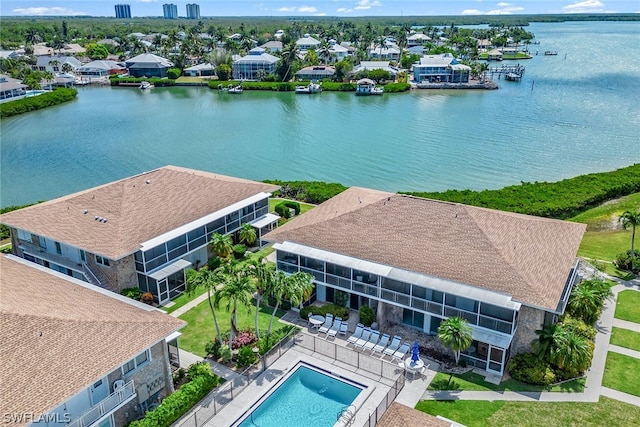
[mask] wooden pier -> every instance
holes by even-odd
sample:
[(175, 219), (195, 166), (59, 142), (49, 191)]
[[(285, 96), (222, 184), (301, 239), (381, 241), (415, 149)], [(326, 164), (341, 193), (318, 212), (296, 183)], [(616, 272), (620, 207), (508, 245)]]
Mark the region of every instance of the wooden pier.
[(496, 74), (498, 79), (501, 79), (504, 75), (505, 79), (507, 75), (513, 78), (513, 76), (517, 76), (517, 82), (521, 79), (525, 72), (525, 67), (518, 64), (519, 65), (504, 65), (497, 67), (490, 67), (484, 72), (486, 76), (490, 77), (493, 81)]

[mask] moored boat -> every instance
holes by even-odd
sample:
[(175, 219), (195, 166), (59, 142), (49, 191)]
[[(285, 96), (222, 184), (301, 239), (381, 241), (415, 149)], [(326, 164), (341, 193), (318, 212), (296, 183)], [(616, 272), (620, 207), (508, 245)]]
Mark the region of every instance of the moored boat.
[(313, 82), (312, 82), (307, 86), (302, 86), (304, 85), (296, 86), (295, 89), (295, 93), (298, 94), (310, 94), (317, 93), (321, 92), (321, 84)]
[(520, 81), (522, 76), (519, 74), (514, 72), (510, 72), (505, 75), (505, 79), (509, 81)]
[(154, 87), (155, 86), (147, 81), (142, 81), (139, 87), (139, 88), (143, 90), (148, 89), (150, 89)]
[(376, 87), (374, 80), (364, 78), (356, 82), (356, 96), (382, 95), (384, 93), (384, 89), (380, 87)]
[(558, 55), (558, 52), (556, 51), (546, 51), (545, 50), (544, 55), (549, 56), (553, 56)]
[(243, 93), (243, 89), (241, 85), (236, 85), (238, 86), (231, 86), (227, 88), (228, 93), (235, 94), (239, 94)]

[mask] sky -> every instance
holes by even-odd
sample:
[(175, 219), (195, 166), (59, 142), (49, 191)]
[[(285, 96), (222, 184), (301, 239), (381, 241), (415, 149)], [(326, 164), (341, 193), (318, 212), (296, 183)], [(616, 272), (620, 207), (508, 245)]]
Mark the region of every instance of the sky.
[(335, 16), (339, 17), (366, 16), (411, 16), (527, 14), (600, 13), (640, 13), (640, 0), (544, 0), (506, 1), (484, 0), (261, 0), (200, 0), (182, 1), (160, 0), (117, 0), (113, 1), (97, 0), (70, 1), (28, 0), (1, 0), (0, 5), (0, 16), (62, 16), (85, 15), (114, 17), (114, 4), (121, 3), (130, 4), (133, 17), (152, 16), (162, 16), (164, 3), (177, 4), (179, 16), (186, 16), (186, 3), (196, 3), (200, 5), (201, 16)]

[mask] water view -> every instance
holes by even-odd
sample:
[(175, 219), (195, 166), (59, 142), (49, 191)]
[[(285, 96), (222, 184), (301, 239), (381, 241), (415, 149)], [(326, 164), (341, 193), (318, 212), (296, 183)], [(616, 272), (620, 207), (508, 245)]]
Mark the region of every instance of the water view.
[[(575, 22), (530, 25), (540, 44), (529, 46), (534, 58), (523, 62), (527, 70), (521, 82), (498, 81), (499, 91), (413, 91), (403, 94), (386, 94), (381, 97), (355, 97), (353, 93), (324, 93), (307, 97), (290, 93), (248, 92), (236, 96), (203, 88), (157, 88), (144, 92), (136, 88), (80, 87), (77, 101), (1, 121), (0, 206), (46, 200), (168, 164), (173, 164), (252, 179), (321, 180), (393, 191), (497, 188), (523, 181), (553, 181), (585, 173), (610, 170), (640, 161), (640, 104), (637, 99), (640, 70), (640, 45), (634, 42), (638, 34), (637, 22)], [(543, 56), (546, 50), (558, 51), (558, 56)]]

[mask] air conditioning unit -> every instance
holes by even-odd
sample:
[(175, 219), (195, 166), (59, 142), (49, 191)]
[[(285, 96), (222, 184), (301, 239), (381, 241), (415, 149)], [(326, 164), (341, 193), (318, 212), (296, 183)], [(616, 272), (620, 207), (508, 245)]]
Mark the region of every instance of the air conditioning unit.
[(124, 388), (125, 384), (124, 380), (117, 380), (113, 382), (113, 392), (119, 391), (120, 389)]

